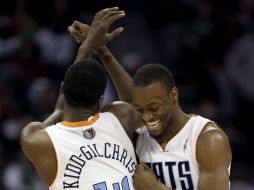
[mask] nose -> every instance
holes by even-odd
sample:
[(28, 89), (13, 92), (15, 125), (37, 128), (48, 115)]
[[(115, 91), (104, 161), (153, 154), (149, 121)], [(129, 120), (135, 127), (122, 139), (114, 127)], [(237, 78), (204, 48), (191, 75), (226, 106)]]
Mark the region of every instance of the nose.
[(143, 120), (146, 122), (148, 122), (152, 120), (153, 116), (151, 113), (152, 112), (145, 111), (143, 114)]

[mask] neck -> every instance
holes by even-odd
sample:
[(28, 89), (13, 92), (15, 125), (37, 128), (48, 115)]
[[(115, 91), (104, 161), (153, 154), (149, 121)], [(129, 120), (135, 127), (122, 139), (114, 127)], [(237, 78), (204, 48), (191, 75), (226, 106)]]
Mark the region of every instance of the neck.
[(172, 115), (171, 120), (166, 123), (167, 127), (163, 134), (157, 139), (157, 140), (162, 147), (165, 148), (166, 144), (182, 129), (190, 118), (190, 115), (187, 114), (182, 111), (180, 107), (179, 106), (176, 110), (176, 112)]
[(74, 108), (69, 106), (65, 106), (64, 112), (64, 116), (63, 120), (69, 122), (77, 122), (86, 120), (90, 117), (94, 115), (95, 115), (96, 112), (91, 109), (79, 108)]

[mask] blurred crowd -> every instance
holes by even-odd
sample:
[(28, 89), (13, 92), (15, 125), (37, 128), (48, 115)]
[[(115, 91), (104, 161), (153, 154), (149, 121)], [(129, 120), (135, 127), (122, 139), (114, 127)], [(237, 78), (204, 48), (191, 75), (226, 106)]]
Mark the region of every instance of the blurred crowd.
[[(159, 63), (164, 65), (172, 71), (180, 91), (180, 101), (185, 111), (191, 113), (200, 114), (216, 121), (225, 131), (229, 137), (233, 155), (233, 159), (231, 171), (231, 190), (254, 190), (254, 157), (252, 132), (254, 112), (254, 0), (141, 0), (137, 1), (131, 0), (119, 2), (94, 0), (90, 2), (78, 0), (45, 0), (41, 1), (25, 0), (6, 0), (1, 2), (0, 11), (0, 190), (47, 190), (46, 186), (37, 175), (34, 169), (22, 153), (19, 143), (19, 135), (22, 128), (31, 121), (36, 120), (42, 121), (53, 111), (60, 85), (65, 71), (73, 62), (78, 46), (68, 33), (67, 28), (76, 19), (90, 24), (94, 14), (102, 8), (118, 6), (126, 12), (126, 17), (116, 24), (125, 27), (124, 33), (112, 42), (109, 46), (120, 62), (132, 76), (139, 66), (149, 63)], [(110, 80), (107, 87), (105, 102), (113, 101), (117, 98)]]

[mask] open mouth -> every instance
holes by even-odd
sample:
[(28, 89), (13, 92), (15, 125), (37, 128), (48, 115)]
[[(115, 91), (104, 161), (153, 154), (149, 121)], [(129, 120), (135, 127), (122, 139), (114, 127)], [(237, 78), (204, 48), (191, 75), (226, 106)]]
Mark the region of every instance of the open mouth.
[(160, 121), (160, 119), (152, 122), (147, 122), (147, 126), (151, 129), (153, 129), (157, 127)]

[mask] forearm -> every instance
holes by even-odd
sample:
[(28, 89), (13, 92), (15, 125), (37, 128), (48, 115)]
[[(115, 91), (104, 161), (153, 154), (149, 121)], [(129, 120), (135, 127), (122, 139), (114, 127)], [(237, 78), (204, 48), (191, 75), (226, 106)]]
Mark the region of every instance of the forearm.
[(46, 126), (50, 126), (59, 122), (62, 121), (63, 115), (63, 111), (61, 110), (55, 110), (44, 122), (43, 120), (43, 124)]
[(119, 63), (112, 53), (111, 54), (110, 50), (105, 46), (96, 51), (97, 54), (101, 60), (113, 83), (118, 95), (120, 101), (131, 102), (131, 91), (132, 79), (131, 77)]
[(85, 44), (83, 44), (79, 47), (77, 55), (75, 59), (75, 63), (83, 59), (85, 59), (91, 57), (92, 53), (93, 55), (94, 49)]
[(55, 111), (46, 119), (45, 118), (45, 122), (44, 120), (43, 123), (45, 126), (49, 126), (61, 121), (62, 121), (63, 117), (64, 109), (64, 95), (60, 93), (57, 100), (55, 107)]

